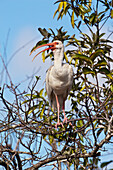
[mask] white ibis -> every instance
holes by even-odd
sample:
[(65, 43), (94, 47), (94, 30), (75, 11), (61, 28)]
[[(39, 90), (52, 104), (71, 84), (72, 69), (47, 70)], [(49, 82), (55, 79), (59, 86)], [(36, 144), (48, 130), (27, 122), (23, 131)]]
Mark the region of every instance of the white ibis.
[(33, 61), (35, 57), (42, 52), (50, 49), (53, 51), (54, 57), (54, 65), (49, 68), (46, 75), (46, 89), (48, 97), (49, 100), (54, 111), (57, 109), (58, 113), (58, 120), (56, 125), (55, 126), (57, 129), (57, 126), (61, 125), (63, 128), (63, 125), (60, 121), (59, 118), (60, 110), (63, 110), (64, 116), (63, 124), (65, 122), (67, 123), (67, 118), (65, 112), (65, 100), (66, 100), (69, 93), (72, 87), (73, 79), (73, 67), (68, 64), (63, 64), (64, 50), (64, 46), (62, 42), (58, 40), (55, 41), (47, 44), (41, 45), (34, 49), (31, 53), (37, 49), (41, 47), (48, 46), (50, 46), (49, 47), (39, 52), (33, 59)]

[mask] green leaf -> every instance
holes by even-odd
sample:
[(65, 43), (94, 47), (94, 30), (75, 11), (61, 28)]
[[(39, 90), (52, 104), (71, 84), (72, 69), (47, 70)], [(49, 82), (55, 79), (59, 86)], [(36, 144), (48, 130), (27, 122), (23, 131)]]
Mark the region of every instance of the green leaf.
[(48, 135), (44, 135), (43, 138), (45, 140), (47, 136)]
[(23, 100), (22, 104), (28, 103), (30, 100), (29, 99), (24, 101)]
[(101, 54), (104, 54), (104, 50), (100, 48), (101, 49), (96, 50), (95, 52), (91, 54), (90, 58), (93, 62), (95, 58)]
[(43, 104), (43, 101), (40, 101), (39, 104), (39, 108), (40, 110)]
[[(109, 43), (113, 43), (113, 41), (105, 39), (100, 39), (100, 42)], [(107, 45), (108, 46), (106, 43), (105, 46)]]
[(41, 45), (47, 44), (48, 42), (48, 40), (41, 40), (43, 41), (39, 41), (36, 45), (36, 47), (40, 46)]
[(79, 21), (77, 28), (79, 28), (81, 24), (81, 21)]
[(54, 14), (53, 17), (53, 19), (56, 15), (58, 11), (58, 9), (57, 9)]
[(83, 67), (83, 73), (86, 74), (95, 74), (95, 72), (91, 70), (91, 69), (87, 67)]
[(83, 120), (79, 120), (77, 123), (77, 127), (82, 127), (83, 125)]
[(66, 54), (66, 52), (64, 52), (64, 56), (67, 63), (68, 63), (68, 58)]
[(113, 93), (113, 85), (111, 85), (110, 88)]
[(84, 37), (81, 38), (87, 37), (84, 39), (87, 40), (88, 38), (89, 42), (93, 43), (92, 42), (92, 41), (89, 35), (85, 34), (86, 33), (81, 33)]
[(35, 76), (37, 80), (40, 80), (40, 76)]
[(110, 74), (106, 74), (109, 78), (113, 80), (113, 76), (112, 73), (108, 73)]
[(83, 86), (80, 91), (80, 92), (84, 90), (86, 86)]
[(52, 33), (55, 38), (55, 34), (54, 31), (50, 28), (49, 29)]
[(38, 105), (34, 105), (36, 106), (31, 107), (28, 113), (28, 114), (32, 113), (36, 108), (37, 110)]
[(44, 105), (40, 114), (40, 118), (42, 119), (45, 108), (45, 105)]
[(81, 133), (78, 133), (78, 137), (79, 136), (81, 141), (84, 142), (83, 137)]
[(58, 8), (59, 13), (60, 12), (63, 6), (63, 2), (60, 2)]
[(89, 0), (89, 6), (91, 6), (92, 2), (92, 0)]
[(44, 63), (45, 61), (45, 51), (43, 51), (42, 54), (42, 59)]
[(38, 30), (45, 38), (50, 36), (50, 32), (49, 34), (48, 31), (44, 28), (45, 29), (39, 28), (38, 29)]
[(41, 97), (43, 94), (44, 88), (42, 88), (39, 93)]
[(30, 56), (31, 54), (38, 46), (43, 45), (48, 43), (48, 40), (43, 40), (41, 41), (40, 41), (34, 46), (30, 52)]
[(58, 142), (58, 146), (60, 146), (60, 142)]
[(75, 62), (75, 67), (76, 67), (78, 63), (78, 59), (76, 59)]
[(113, 76), (111, 72), (110, 74), (110, 71), (105, 67), (99, 69), (99, 73), (104, 74), (108, 77), (113, 80)]
[(103, 66), (107, 65), (107, 62), (105, 60), (101, 60), (99, 61), (98, 62), (98, 63), (94, 65), (94, 67)]
[(111, 18), (113, 18), (113, 8), (111, 11)]
[(95, 101), (96, 101), (96, 98), (94, 96), (90, 95), (90, 98)]
[(106, 34), (104, 33), (103, 33), (99, 35), (99, 39)]
[(71, 24), (73, 28), (75, 27), (74, 22), (74, 10), (72, 13), (71, 20)]
[(101, 73), (105, 74), (109, 74), (110, 72), (107, 68), (103, 67), (104, 68), (100, 68), (99, 71)]
[(63, 2), (63, 7), (64, 11), (65, 11), (67, 4), (67, 2)]
[(94, 25), (96, 21), (96, 13), (92, 13), (89, 18), (90, 24)]
[(107, 162), (103, 162), (101, 165), (101, 168), (103, 168), (112, 162), (113, 162), (113, 160), (111, 160)]
[(75, 54), (75, 55), (71, 57), (74, 59), (78, 59), (83, 60), (92, 64), (92, 60), (88, 57), (86, 55), (80, 54)]
[(62, 9), (59, 13), (57, 20), (59, 20), (61, 17), (61, 20), (64, 13), (64, 11)]
[(54, 139), (54, 137), (50, 135), (49, 136), (49, 140), (50, 144), (52, 144)]

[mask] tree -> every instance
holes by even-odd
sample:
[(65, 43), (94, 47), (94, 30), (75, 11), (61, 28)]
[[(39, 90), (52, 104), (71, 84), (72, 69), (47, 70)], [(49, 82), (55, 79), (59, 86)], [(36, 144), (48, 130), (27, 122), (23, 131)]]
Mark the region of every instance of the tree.
[[(46, 97), (46, 93), (43, 88), (39, 91), (36, 87), (40, 80), (40, 76), (36, 76), (35, 82), (29, 87), (27, 92), (19, 90), (19, 87), (14, 85), (11, 79), (1, 54), (2, 62), (9, 78), (11, 84), (5, 84), (1, 88), (0, 97), (3, 107), (1, 110), (2, 115), (6, 114), (8, 116), (3, 117), (0, 121), (1, 142), (0, 147), (0, 164), (7, 169), (37, 169), (46, 166), (50, 166), (54, 169), (62, 169), (62, 166), (66, 166), (68, 170), (72, 167), (74, 169), (98, 169), (99, 167), (100, 155), (106, 153), (107, 145), (112, 143), (113, 131), (113, 60), (111, 55), (112, 45), (113, 42), (110, 38), (113, 32), (104, 33), (104, 26), (112, 20), (113, 16), (112, 2), (107, 0), (98, 0), (94, 1), (88, 0), (59, 0), (55, 3), (58, 7), (54, 14), (54, 18), (58, 14), (58, 19), (61, 19), (65, 16), (70, 18), (72, 29), (79, 30), (79, 36), (73, 35), (68, 35), (66, 31), (63, 28), (57, 29), (57, 34), (53, 29), (38, 28), (43, 37), (41, 41), (39, 41), (33, 49), (42, 44), (58, 39), (65, 43), (65, 46), (72, 46), (64, 54), (64, 60), (73, 66), (75, 72), (73, 86), (69, 98), (71, 102), (71, 110), (65, 113), (70, 121), (62, 127), (55, 129), (55, 124), (57, 120), (57, 114), (53, 112)], [(46, 54), (42, 53), (43, 62), (49, 57), (53, 60), (53, 55), (51, 51)], [(5, 96), (5, 91), (9, 91), (12, 95), (13, 101), (8, 101)], [(102, 168), (113, 162), (113, 160), (109, 160), (108, 162), (103, 162), (100, 166)], [(62, 113), (60, 116), (62, 120)], [(73, 127), (69, 124), (72, 123)]]

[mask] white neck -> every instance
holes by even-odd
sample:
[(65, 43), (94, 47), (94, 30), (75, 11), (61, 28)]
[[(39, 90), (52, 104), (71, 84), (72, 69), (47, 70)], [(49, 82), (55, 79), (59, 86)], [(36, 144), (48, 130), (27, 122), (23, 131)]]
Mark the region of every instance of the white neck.
[(60, 48), (56, 49), (53, 53), (54, 53), (54, 66), (57, 70), (59, 67), (59, 70), (62, 66), (62, 64), (64, 53), (64, 48)]

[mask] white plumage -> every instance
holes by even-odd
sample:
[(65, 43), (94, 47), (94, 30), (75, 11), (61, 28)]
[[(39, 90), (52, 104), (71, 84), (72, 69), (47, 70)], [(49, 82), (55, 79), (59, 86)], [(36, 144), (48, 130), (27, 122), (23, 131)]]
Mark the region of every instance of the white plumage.
[[(62, 125), (63, 128), (63, 124), (59, 122), (59, 114), (60, 110), (63, 110), (64, 115), (64, 119), (63, 123), (66, 122), (67, 124), (67, 118), (65, 114), (65, 100), (66, 100), (69, 93), (72, 87), (73, 79), (73, 68), (68, 64), (63, 64), (64, 51), (64, 47), (61, 41), (57, 40), (51, 43), (39, 46), (38, 48), (49, 45), (50, 47), (46, 49), (41, 51), (42, 52), (49, 49), (52, 49), (54, 56), (54, 65), (49, 68), (46, 75), (46, 89), (48, 97), (49, 100), (54, 111), (57, 109), (58, 113), (58, 121), (55, 127), (57, 128), (58, 125)], [(37, 56), (40, 52), (36, 55)]]

